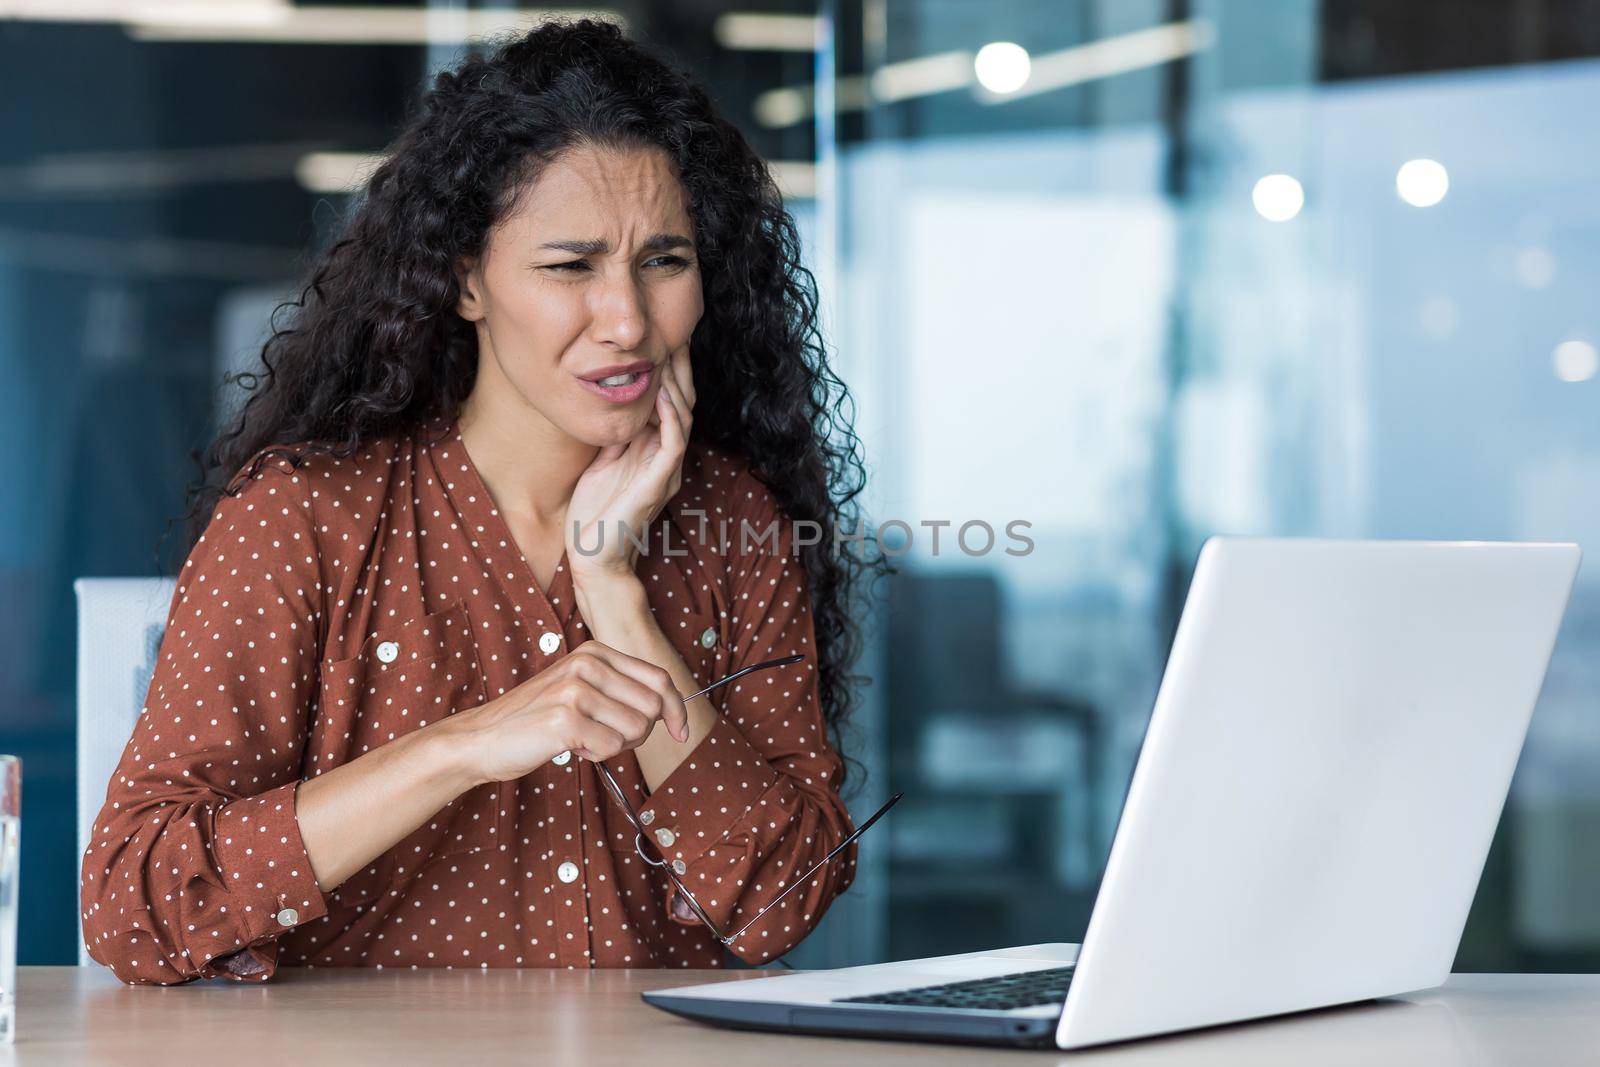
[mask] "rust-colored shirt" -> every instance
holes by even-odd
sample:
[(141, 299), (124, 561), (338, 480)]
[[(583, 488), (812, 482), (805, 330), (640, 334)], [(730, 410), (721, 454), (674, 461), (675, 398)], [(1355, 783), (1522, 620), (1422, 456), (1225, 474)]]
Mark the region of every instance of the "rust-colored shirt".
[[(487, 702), (556, 662), (587, 636), (565, 565), (542, 591), (463, 445), (455, 420), (442, 418), (345, 461), (314, 454), (298, 468), (274, 458), (233, 497), (224, 496), (180, 573), (146, 701), (110, 785), (81, 868), (81, 915), (89, 953), (129, 983), (173, 983), (212, 975), (263, 982), (281, 965), (403, 967), (716, 967), (722, 948), (701, 923), (672, 913), (670, 882), (635, 853), (633, 832), (587, 760), (564, 755), (524, 777), (470, 789), (346, 882), (323, 891), (314, 878), (296, 820), (297, 785), (420, 727)], [(607, 761), (708, 913), (731, 933), (851, 831), (837, 787), (841, 766), (820, 718), (810, 598), (789, 525), (770, 492), (736, 456), (696, 443), (684, 459), (682, 488), (663, 511), (670, 535), (652, 540), (637, 566), (657, 621), (699, 681), (709, 682), (760, 660), (803, 651), (801, 664), (761, 672), (708, 693), (720, 714), (712, 731), (652, 794), (631, 751)], [(773, 907), (732, 948), (742, 958), (764, 962), (796, 945), (853, 877), (853, 847)], [(742, 546), (740, 520), (757, 533)], [(756, 543), (775, 521), (779, 538)]]

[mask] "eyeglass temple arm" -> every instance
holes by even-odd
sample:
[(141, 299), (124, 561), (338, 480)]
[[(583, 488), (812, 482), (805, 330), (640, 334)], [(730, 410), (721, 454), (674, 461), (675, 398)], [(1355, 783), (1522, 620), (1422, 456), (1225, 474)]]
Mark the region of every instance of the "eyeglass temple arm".
[(797, 653), (792, 655), (751, 665), (714, 682), (698, 691), (683, 698), (685, 703), (711, 690), (726, 684), (755, 671), (786, 665), (798, 662), (805, 658), (805, 654)]
[(903, 792), (897, 792), (872, 815), (803, 874), (792, 881), (789, 886), (765, 905), (751, 919), (732, 934), (723, 940), (723, 944), (730, 944), (750, 928), (771, 908), (790, 892), (810, 879), (811, 875), (823, 866), (836, 855), (860, 837), (899, 800), (904, 796)]

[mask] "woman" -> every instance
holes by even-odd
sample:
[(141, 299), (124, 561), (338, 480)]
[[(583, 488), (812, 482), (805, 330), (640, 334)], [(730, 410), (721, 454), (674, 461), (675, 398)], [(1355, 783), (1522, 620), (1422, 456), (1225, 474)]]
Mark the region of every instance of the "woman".
[[(278, 966), (469, 967), (718, 966), (721, 946), (660, 869), (668, 863), (722, 931), (759, 919), (729, 947), (747, 962), (770, 961), (799, 942), (853, 878), (852, 848), (764, 912), (786, 885), (850, 833), (833, 730), (848, 710), (847, 669), (857, 642), (845, 597), (864, 560), (837, 552), (832, 534), (862, 484), (853, 434), (833, 417), (846, 398), (817, 341), (814, 291), (768, 170), (700, 88), (602, 23), (549, 24), (440, 76), (301, 298), (297, 322), (267, 342), (265, 378), (207, 458), (232, 479), (195, 520), (146, 702), (110, 787), (82, 865), (82, 916), (89, 953), (129, 983), (172, 983), (213, 976), (264, 982)], [(646, 846), (596, 774), (604, 760), (653, 837)], [(794, 653), (805, 657), (685, 701), (681, 697), (746, 666)]]

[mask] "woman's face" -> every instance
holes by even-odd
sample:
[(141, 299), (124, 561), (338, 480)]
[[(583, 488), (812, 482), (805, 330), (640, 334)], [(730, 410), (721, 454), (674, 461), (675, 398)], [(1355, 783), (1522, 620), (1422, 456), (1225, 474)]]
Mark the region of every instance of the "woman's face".
[(481, 363), (474, 394), (490, 390), (502, 395), (474, 398), (511, 417), (538, 415), (569, 436), (592, 446), (625, 443), (647, 426), (669, 357), (688, 343), (703, 310), (701, 283), (686, 195), (666, 154), (658, 150), (616, 150), (583, 146), (566, 151), (545, 168), (512, 213), (491, 232), (482, 260), (463, 264), (460, 315), (477, 325)]

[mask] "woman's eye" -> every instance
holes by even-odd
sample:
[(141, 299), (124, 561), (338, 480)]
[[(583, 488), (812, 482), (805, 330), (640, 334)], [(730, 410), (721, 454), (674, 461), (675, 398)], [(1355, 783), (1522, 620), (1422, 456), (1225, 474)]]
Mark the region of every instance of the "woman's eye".
[[(585, 259), (545, 265), (543, 269), (559, 273), (576, 273), (587, 272), (593, 269)], [(680, 269), (688, 265), (688, 261), (682, 257), (674, 255), (662, 255), (647, 261), (646, 266), (673, 270)]]

